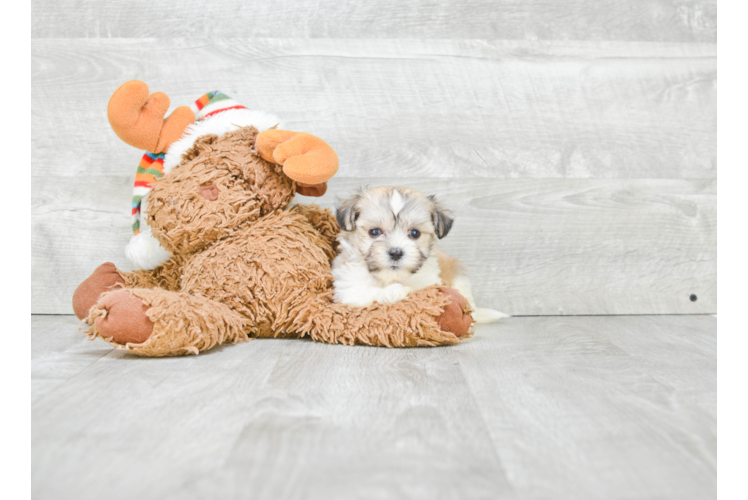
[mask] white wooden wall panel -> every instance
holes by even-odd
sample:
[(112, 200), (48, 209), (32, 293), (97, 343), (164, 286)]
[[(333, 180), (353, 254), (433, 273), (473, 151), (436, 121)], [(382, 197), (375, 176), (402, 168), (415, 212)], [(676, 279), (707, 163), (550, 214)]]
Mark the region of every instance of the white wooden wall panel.
[(219, 89), (248, 106), (276, 112), (289, 128), (315, 133), (329, 141), (339, 153), (344, 176), (409, 177), (654, 178), (716, 178), (716, 46), (710, 44), (585, 43), (389, 40), (179, 40), (33, 40), (32, 45), (32, 174), (37, 175), (105, 176), (130, 173), (137, 163), (137, 153), (115, 137), (106, 120), (106, 104), (111, 93), (124, 81), (137, 77), (171, 96), (173, 106), (190, 103), (208, 90)]
[(106, 124), (107, 97), (123, 82), (136, 77), (171, 96), (173, 106), (187, 104), (208, 90), (220, 89), (249, 106), (276, 112), (287, 127), (323, 136), (339, 153), (342, 168), (325, 202), (361, 183), (407, 185), (440, 193), (453, 206), (459, 222), (444, 246), (469, 264), (481, 302), (514, 314), (611, 314), (716, 312), (716, 2), (540, 2), (354, 3), (315, 3), (317, 14), (282, 3), (196, 3), (80, 2), (35, 2), (32, 35), (32, 312), (69, 314), (72, 289), (99, 263), (108, 259), (126, 268), (122, 249), (128, 238), (130, 185), (141, 153), (120, 142)]
[(359, 1), (355, 0), (217, 0), (209, 2), (198, 0), (153, 1), (149, 0), (35, 0), (32, 4), (32, 34), (34, 38), (121, 37), (134, 38), (147, 37), (178, 38), (186, 36), (217, 36), (298, 38), (453, 38), (569, 40), (621, 40), (634, 41), (717, 42), (717, 0), (522, 0), (464, 0), (460, 1), (400, 0)]
[(718, 287), (718, 312), (726, 314), (748, 313), (748, 180), (728, 180), (720, 179), (714, 181), (715, 219), (714, 241)]
[[(716, 313), (716, 180), (499, 179), (424, 179), (404, 178), (391, 181), (436, 195), (457, 214), (453, 231), (443, 240), (442, 248), (464, 262), (471, 272), (476, 299), (480, 306), (497, 308), (512, 315), (706, 313)], [(109, 178), (33, 177), (32, 248), (32, 310), (36, 313), (72, 313), (71, 296), (76, 286), (100, 263), (109, 260), (126, 269), (128, 265), (123, 249), (130, 236), (128, 209), (130, 176)], [(325, 197), (318, 199), (296, 197), (299, 203), (319, 202), (322, 206), (333, 207), (336, 198), (350, 194), (361, 184), (375, 185), (390, 184), (379, 178), (334, 178)]]

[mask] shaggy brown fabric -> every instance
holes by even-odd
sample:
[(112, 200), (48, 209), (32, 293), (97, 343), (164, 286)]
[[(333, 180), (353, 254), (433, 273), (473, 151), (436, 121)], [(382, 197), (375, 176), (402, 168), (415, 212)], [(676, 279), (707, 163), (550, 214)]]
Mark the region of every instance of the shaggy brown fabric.
[[(453, 344), (468, 335), (472, 317), (464, 315), (465, 302), (454, 296), (456, 292), (434, 286), (411, 293), (405, 300), (394, 304), (376, 304), (362, 308), (333, 303), (331, 267), (338, 226), (332, 212), (310, 204), (287, 207), (294, 195), (295, 184), (278, 166), (252, 154), (257, 130), (249, 127), (220, 136), (202, 136), (184, 156), (182, 162), (158, 182), (149, 196), (149, 223), (155, 236), (175, 257), (154, 271), (119, 272), (126, 290), (107, 293), (88, 311), (89, 338), (101, 337), (114, 345), (144, 356), (166, 356), (200, 352), (221, 343), (246, 341), (250, 337), (308, 337), (321, 342), (396, 347)], [(200, 194), (205, 186), (214, 186), (219, 193), (214, 201)], [(146, 335), (144, 317), (153, 325), (150, 335)]]
[(289, 329), (309, 336), (316, 341), (349, 345), (358, 344), (391, 347), (408, 347), (445, 345), (459, 342), (460, 338), (453, 333), (440, 329), (435, 318), (441, 314), (447, 304), (447, 299), (436, 285), (410, 293), (403, 301), (392, 304), (380, 304), (376, 303), (364, 308), (332, 303), (332, 291), (318, 295), (298, 308), (296, 317)]
[(222, 343), (247, 341), (248, 337), (243, 331), (246, 325), (246, 320), (225, 305), (216, 303), (202, 297), (193, 297), (183, 293), (155, 289), (151, 290), (136, 288), (125, 291), (139, 298), (146, 309), (146, 316), (154, 326), (150, 337), (140, 343), (117, 342), (110, 337), (105, 337), (98, 329), (96, 319), (102, 315), (110, 316), (117, 314), (117, 310), (107, 311), (103, 302), (107, 295), (92, 310), (86, 321), (93, 326), (85, 332), (91, 340), (99, 336), (114, 346), (126, 349), (143, 356), (170, 356), (188, 354), (196, 354)]
[[(185, 160), (157, 182), (149, 195), (149, 224), (155, 237), (173, 254), (186, 254), (200, 251), (208, 245), (233, 233), (239, 227), (287, 205), (293, 197), (295, 189), (294, 182), (282, 173), (282, 166), (268, 162), (253, 153), (257, 129), (252, 126), (223, 134), (220, 140), (214, 135), (201, 136), (185, 155)], [(200, 187), (211, 183), (218, 191), (218, 198), (212, 201), (200, 196)]]
[(177, 291), (180, 287), (182, 268), (184, 265), (192, 256), (175, 255), (161, 266), (151, 271), (140, 270), (132, 272), (117, 271), (124, 281), (124, 286), (130, 288), (162, 288), (168, 290)]
[(335, 214), (329, 209), (322, 209), (316, 204), (308, 205), (294, 205), (289, 211), (295, 211), (305, 217), (312, 226), (331, 246), (332, 251), (327, 253), (330, 261), (334, 260), (338, 243), (336, 239), (340, 231)]
[(73, 295), (73, 307), (75, 315), (81, 320), (85, 319), (88, 315), (90, 309), (97, 301), (102, 293), (108, 291), (115, 289), (119, 284), (123, 284), (125, 281), (118, 272), (115, 265), (111, 262), (107, 262), (96, 268), (92, 274), (78, 286)]

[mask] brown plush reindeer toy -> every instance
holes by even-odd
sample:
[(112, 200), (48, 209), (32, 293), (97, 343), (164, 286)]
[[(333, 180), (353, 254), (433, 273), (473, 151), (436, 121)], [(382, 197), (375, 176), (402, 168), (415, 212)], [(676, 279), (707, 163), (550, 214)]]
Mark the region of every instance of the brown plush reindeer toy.
[(164, 93), (150, 94), (144, 82), (130, 81), (121, 86), (110, 99), (108, 113), (112, 128), (127, 144), (147, 150), (136, 177), (134, 236), (127, 248), (127, 255), (140, 270), (124, 273), (110, 263), (101, 264), (77, 289), (72, 300), (77, 317), (92, 325), (86, 333), (142, 356), (167, 356), (201, 352), (221, 343), (246, 341), (251, 337), (310, 337), (315, 341), (397, 347), (406, 346), (430, 346), (455, 343), (469, 335), (472, 319), (464, 298), (452, 289), (434, 286), (411, 293), (405, 300), (394, 304), (376, 304), (362, 308), (333, 303), (330, 261), (334, 256), (333, 244), (339, 230), (334, 214), (315, 205), (289, 205), (295, 194), (321, 196), (338, 167), (338, 157), (326, 142), (309, 134), (274, 129), (279, 120), (270, 114), (248, 110), (217, 91), (205, 95), (191, 107), (180, 107), (164, 120), (170, 101)]

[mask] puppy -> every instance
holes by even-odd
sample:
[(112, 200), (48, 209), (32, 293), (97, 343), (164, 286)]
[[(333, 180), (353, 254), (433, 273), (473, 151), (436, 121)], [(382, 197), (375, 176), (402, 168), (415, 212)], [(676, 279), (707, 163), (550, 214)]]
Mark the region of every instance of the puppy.
[(336, 215), (341, 231), (337, 238), (339, 252), (332, 264), (332, 273), (334, 280), (334, 298), (336, 302), (358, 306), (367, 306), (374, 302), (393, 303), (404, 299), (411, 291), (442, 283), (457, 290), (465, 297), (473, 311), (473, 317), (477, 323), (489, 323), (509, 315), (490, 309), (476, 308), (465, 266), (438, 249), (435, 241), (448, 235), (453, 223), (452, 215), (438, 203), (434, 196), (427, 196), (416, 190), (399, 187), (380, 187), (361, 191), (338, 205)]

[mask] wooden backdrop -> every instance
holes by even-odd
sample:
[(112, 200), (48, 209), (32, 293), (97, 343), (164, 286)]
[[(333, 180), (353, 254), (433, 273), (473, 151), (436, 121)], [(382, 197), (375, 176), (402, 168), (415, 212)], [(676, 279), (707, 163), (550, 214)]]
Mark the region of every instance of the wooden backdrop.
[(716, 105), (717, 99), (716, 0), (537, 0), (367, 1), (154, 1), (38, 0), (32, 5), (32, 313), (70, 314), (72, 290), (99, 264), (108, 260), (127, 269), (123, 249), (130, 236), (129, 206), (135, 169), (142, 153), (120, 142), (108, 126), (105, 106), (110, 95), (124, 80), (139, 79), (171, 96), (173, 106), (187, 104), (209, 90), (219, 89), (248, 106), (278, 113), (289, 128), (320, 135), (338, 151), (342, 166), (321, 204), (328, 207), (360, 185), (407, 185), (440, 196), (458, 217), (442, 248), (464, 261), (472, 274), (477, 302), (515, 315), (716, 313)]

